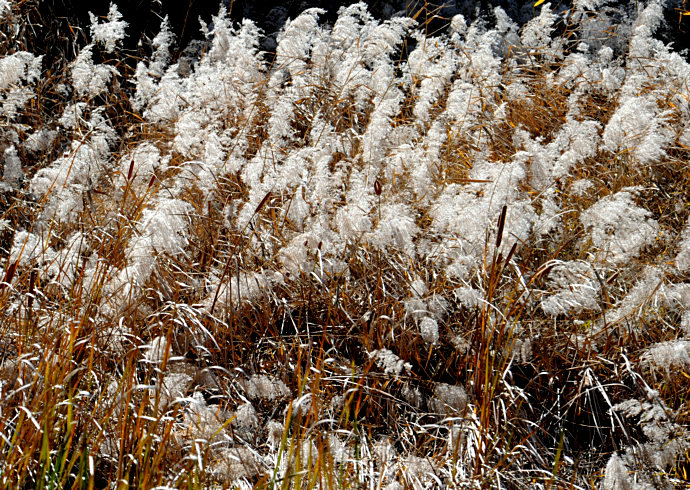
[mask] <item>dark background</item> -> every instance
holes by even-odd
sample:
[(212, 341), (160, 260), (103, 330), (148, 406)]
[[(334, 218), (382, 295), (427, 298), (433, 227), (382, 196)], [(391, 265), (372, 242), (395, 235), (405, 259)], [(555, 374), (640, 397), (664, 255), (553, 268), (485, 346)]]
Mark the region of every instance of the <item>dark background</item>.
[[(129, 63), (150, 53), (150, 41), (158, 33), (162, 18), (167, 14), (176, 39), (175, 51), (178, 56), (191, 40), (201, 38), (199, 17), (210, 23), (212, 15), (217, 14), (220, 4), (218, 0), (167, 1), (163, 0), (117, 0), (118, 9), (129, 24), (122, 52), (129, 56)], [(98, 16), (106, 16), (111, 0), (94, 0), (87, 2), (68, 0), (31, 0), (34, 8), (26, 8), (27, 19), (32, 27), (26, 31), (26, 43), (32, 45), (32, 52), (46, 55), (46, 61), (59, 63), (61, 59), (72, 59), (79, 48), (88, 42), (89, 10)], [(523, 24), (539, 12), (541, 7), (533, 8), (534, 1), (508, 0), (451, 0), (444, 2), (424, 2), (420, 0), (373, 0), (366, 2), (371, 13), (380, 20), (403, 14), (411, 16), (421, 12), (417, 18), (430, 31), (442, 30), (453, 16), (461, 12), (469, 23), (478, 18), (484, 18), (489, 26), (493, 23), (493, 6), (500, 6), (519, 24)], [(323, 22), (333, 22), (340, 7), (351, 4), (354, 0), (296, 0), (278, 1), (222, 0), (235, 21), (247, 18), (254, 20), (263, 30), (267, 37), (262, 48), (269, 51), (274, 47), (275, 36), (288, 18), (293, 18), (308, 7), (321, 7), (328, 11), (321, 17)], [(665, 6), (666, 25), (657, 33), (665, 42), (672, 42), (679, 51), (689, 46), (690, 16), (680, 17), (679, 13), (685, 10), (684, 0), (669, 0)], [(612, 10), (634, 10), (637, 1), (611, 1), (605, 8)], [(570, 1), (551, 0), (552, 8), (558, 12), (565, 12), (571, 5)]]

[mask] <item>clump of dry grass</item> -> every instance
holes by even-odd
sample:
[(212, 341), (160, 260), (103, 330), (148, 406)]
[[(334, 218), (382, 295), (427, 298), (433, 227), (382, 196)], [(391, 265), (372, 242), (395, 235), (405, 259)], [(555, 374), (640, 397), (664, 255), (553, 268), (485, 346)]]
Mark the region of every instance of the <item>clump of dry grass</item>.
[[(570, 79), (581, 39), (564, 42), (558, 58), (551, 46), (511, 48), (498, 60), (496, 85), (475, 59), (448, 75), (405, 72), (413, 62), (425, 66), (419, 51), (397, 57), (399, 104), (385, 118), (391, 129), (379, 143), (386, 155), (373, 162), (364, 151), (365, 132), (374, 125), (379, 94), (371, 87), (349, 84), (318, 65), (315, 53), (294, 73), (279, 52), (272, 64), (247, 75), (252, 94), (208, 124), (230, 138), (223, 165), (209, 171), (204, 152), (181, 140), (176, 120), (157, 119), (132, 107), (135, 96), (123, 82), (135, 75), (115, 57), (105, 62), (122, 70), (109, 91), (85, 101), (92, 114), (100, 110), (118, 136), (102, 172), (82, 190), (83, 203), (67, 221), (45, 217), (59, 186), (45, 196), (33, 196), (25, 183), (2, 193), (4, 279), (1, 286), (0, 485), (8, 488), (205, 487), (344, 488), (377, 485), (395, 488), (443, 486), (577, 488), (608, 483), (618, 453), (639, 455), (639, 467), (623, 467), (639, 482), (687, 481), (687, 394), (682, 349), (686, 271), (671, 268), (687, 220), (687, 150), (680, 133), (670, 136), (662, 157), (641, 163), (636, 147), (583, 151), (561, 175), (539, 160), (568, 124), (593, 123), (598, 141), (619, 107), (618, 93), (579, 74)], [(618, 197), (648, 212), (657, 234), (626, 261), (602, 252), (584, 217), (601, 199)], [(74, 101), (63, 95), (68, 73), (46, 73), (20, 118), (11, 122), (18, 148), (36, 128), (57, 128), (54, 116)], [(486, 217), (467, 216), (467, 231), (439, 225), (441, 204), (463, 192), (467, 200), (499, 195), (502, 173), (478, 172), (516, 161), (527, 169), (504, 202), (488, 204)], [(578, 270), (573, 263), (588, 264), (584, 285), (597, 290), (592, 305), (549, 314), (542, 301), (559, 293), (556, 270)], [(323, 162), (308, 161), (309, 174), (298, 185), (261, 188), (271, 169), (283, 168), (286, 156), (321, 149), (332, 133), (342, 139)], [(89, 145), (88, 135), (99, 130), (83, 117), (80, 126), (59, 133), (45, 149), (20, 157), (29, 178), (53, 163), (75, 140)], [(686, 121), (677, 99), (687, 96), (682, 87), (665, 87), (662, 75), (651, 77), (634, 96), (653, 95), (668, 128)], [(366, 173), (361, 230), (341, 215), (352, 205), (353, 175)], [(448, 117), (457, 80), (481, 88), (467, 97), (466, 121)], [(29, 245), (12, 261), (19, 230), (46, 231), (48, 240), (36, 254)], [(382, 229), (407, 212), (417, 253), (406, 250), (406, 236)], [(275, 137), (275, 104), (289, 99), (289, 136)], [(144, 141), (168, 160), (150, 168), (135, 154)], [(355, 229), (342, 240), (312, 231), (325, 223)], [(407, 31), (406, 41), (434, 52), (436, 37)], [(313, 180), (340, 178), (325, 201), (315, 194)], [(34, 4), (20, 1), (12, 6), (16, 23), (30, 15)], [(432, 134), (442, 134), (433, 162), (423, 163)], [(578, 24), (561, 26), (563, 39), (580, 36)], [(525, 234), (517, 224), (521, 213), (536, 216)], [(246, 167), (262, 158), (263, 176), (258, 180)], [(414, 11), (417, 20), (434, 18), (434, 7)], [(473, 221), (481, 222), (478, 241), (469, 238)], [(432, 96), (425, 92), (434, 76), (441, 80)], [(77, 250), (74, 262), (56, 251)], [(157, 234), (168, 225), (173, 230), (164, 241)], [(564, 285), (574, 298), (580, 283)], [(310, 96), (292, 96), (294, 85)], [(476, 257), (465, 250), (479, 243)], [(244, 159), (232, 170), (230, 159)]]

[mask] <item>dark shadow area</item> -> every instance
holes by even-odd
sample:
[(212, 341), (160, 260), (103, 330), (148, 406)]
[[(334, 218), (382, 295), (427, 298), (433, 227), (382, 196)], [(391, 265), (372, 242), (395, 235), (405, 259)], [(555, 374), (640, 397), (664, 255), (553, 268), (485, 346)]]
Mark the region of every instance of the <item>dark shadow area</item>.
[[(300, 0), (255, 2), (248, 0), (200, 0), (178, 1), (146, 0), (119, 0), (115, 2), (125, 21), (129, 24), (123, 50), (130, 57), (129, 64), (150, 53), (151, 41), (159, 31), (162, 19), (167, 15), (176, 40), (175, 53), (178, 57), (191, 40), (201, 38), (200, 19), (209, 24), (222, 3), (233, 20), (252, 19), (267, 35), (261, 48), (270, 52), (275, 48), (275, 39), (287, 20), (295, 17), (308, 8), (318, 7), (326, 11), (321, 17), (323, 23), (334, 23), (340, 8), (352, 4), (352, 0)], [(96, 0), (87, 3), (69, 0), (33, 0), (33, 8), (26, 9), (30, 27), (25, 34), (33, 52), (45, 55), (50, 66), (62, 58), (73, 59), (75, 47), (87, 43), (90, 23), (89, 11), (102, 18), (106, 16), (110, 5), (110, 0)], [(454, 15), (462, 14), (469, 23), (480, 18), (490, 25), (494, 22), (493, 8), (500, 5), (519, 26), (540, 13), (541, 7), (534, 7), (533, 1), (505, 0), (492, 1), (482, 0), (450, 0), (446, 2), (425, 2), (421, 0), (401, 0), (381, 1), (374, 0), (366, 2), (374, 18), (385, 19), (402, 15), (413, 17), (428, 34), (442, 33)], [(690, 17), (680, 15), (688, 10), (682, 0), (670, 0), (664, 8), (665, 24), (657, 34), (663, 40), (672, 44), (679, 51), (690, 47), (690, 36), (686, 35), (690, 27)], [(565, 19), (572, 2), (559, 0), (551, 2), (551, 8)], [(633, 2), (615, 1), (601, 7), (610, 10), (636, 8)]]

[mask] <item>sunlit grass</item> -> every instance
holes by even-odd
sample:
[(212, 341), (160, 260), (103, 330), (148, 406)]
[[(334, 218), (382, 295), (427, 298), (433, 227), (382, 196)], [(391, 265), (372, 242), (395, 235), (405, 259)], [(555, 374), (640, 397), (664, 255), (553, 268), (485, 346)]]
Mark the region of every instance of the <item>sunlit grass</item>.
[[(286, 33), (309, 40), (279, 39), (278, 55), (236, 51), (252, 44), (252, 29), (233, 29), (216, 18), (216, 30), (186, 75), (179, 67), (138, 76), (114, 54), (99, 53), (114, 73), (105, 90), (79, 95), (69, 88), (72, 53), (64, 53), (56, 72), (44, 66), (41, 80), (15, 82), (34, 91), (16, 116), (3, 114), (0, 141), (7, 169), (15, 151), (25, 175), (16, 179), (5, 170), (0, 207), (3, 279), (0, 289), (0, 487), (5, 488), (498, 488), (624, 488), (625, 481), (653, 485), (687, 481), (688, 361), (687, 269), (682, 257), (688, 217), (687, 86), (678, 77), (687, 65), (656, 46), (662, 60), (626, 58), (613, 32), (592, 40), (576, 15), (534, 47), (505, 32), (482, 37), (489, 27), (466, 26), (456, 17), (447, 33), (427, 31), (440, 10), (426, 3), (410, 13), (419, 26), (376, 22), (363, 7), (342, 13), (338, 39), (307, 13)], [(623, 118), (615, 132), (627, 96), (640, 98), (640, 123)], [(31, 2), (16, 2), (10, 20), (20, 26), (33, 14)], [(4, 27), (3, 35), (30, 52), (30, 38)], [(379, 48), (372, 40), (397, 40), (372, 61), (366, 50)], [(56, 131), (43, 145), (26, 143), (41, 129)], [(653, 40), (638, 31), (634, 50)], [(588, 73), (590, 65), (613, 78)], [(592, 54), (581, 43), (603, 48)]]

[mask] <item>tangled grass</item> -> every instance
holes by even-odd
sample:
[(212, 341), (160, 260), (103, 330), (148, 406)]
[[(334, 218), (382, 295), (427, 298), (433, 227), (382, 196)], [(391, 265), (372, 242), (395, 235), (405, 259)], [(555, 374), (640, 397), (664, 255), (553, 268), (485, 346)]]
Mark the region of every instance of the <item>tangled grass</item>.
[(428, 31), (436, 10), (427, 5), (403, 17), (378, 22), (361, 3), (341, 10), (334, 26), (319, 24), (319, 10), (308, 10), (285, 25), (274, 54), (259, 51), (261, 32), (249, 21), (233, 26), (222, 9), (201, 40), (174, 61), (169, 54), (172, 38), (164, 23), (149, 56), (132, 68), (118, 51), (123, 25), (115, 6), (104, 18), (93, 18), (86, 45), (49, 63), (31, 54), (33, 1), (0, 2), (3, 42), (0, 54), (0, 149), (4, 158), (0, 197), (3, 280), (0, 289), (0, 484), (4, 488), (420, 488), (453, 487), (564, 488), (670, 488), (687, 482), (690, 306), (688, 212), (690, 121), (687, 61), (652, 35), (661, 22), (660, 3), (607, 8), (602, 2), (578, 2), (562, 13), (542, 4), (540, 14), (520, 28), (497, 8), (492, 26), (455, 16), (444, 31)]

